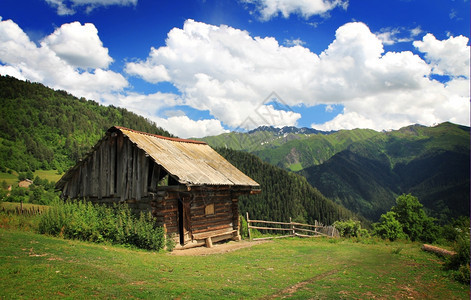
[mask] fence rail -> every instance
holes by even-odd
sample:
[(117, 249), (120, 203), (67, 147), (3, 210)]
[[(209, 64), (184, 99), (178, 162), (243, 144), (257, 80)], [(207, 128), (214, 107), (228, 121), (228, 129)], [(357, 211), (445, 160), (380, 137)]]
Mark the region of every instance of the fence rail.
[(45, 210), (45, 206), (41, 205), (25, 205), (24, 206), (22, 202), (18, 203), (11, 203), (12, 205), (5, 206), (4, 203), (0, 203), (0, 212), (10, 215), (14, 214), (19, 215), (33, 216), (42, 214)]
[[(247, 211), (246, 215), (248, 226), (248, 234), (250, 240), (262, 240), (278, 238), (291, 237), (295, 236), (302, 237), (317, 237), (321, 236), (334, 237), (339, 237), (339, 233), (337, 229), (333, 226), (326, 226), (316, 221), (314, 225), (295, 222), (292, 222), (290, 217), (290, 222), (267, 221), (265, 220), (250, 220), (248, 212)], [(250, 229), (265, 230), (278, 231), (282, 231), (289, 232), (289, 234), (280, 236), (267, 237), (263, 238), (252, 238)], [(288, 226), (286, 227), (268, 227), (268, 225), (277, 225)], [(268, 224), (263, 226), (259, 226), (251, 225), (256, 223), (263, 224)], [(306, 227), (308, 228), (301, 228)]]

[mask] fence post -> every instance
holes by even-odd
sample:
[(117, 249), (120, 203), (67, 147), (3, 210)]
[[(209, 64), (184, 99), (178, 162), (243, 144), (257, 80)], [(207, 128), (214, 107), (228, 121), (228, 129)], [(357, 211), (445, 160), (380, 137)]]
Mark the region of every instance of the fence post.
[(295, 233), (294, 224), (292, 224), (292, 219), (290, 216), (289, 220), (290, 222), (290, 227), (292, 236), (295, 236)]
[(250, 223), (249, 216), (248, 212), (246, 212), (247, 222), (248, 230), (248, 234), (249, 240), (252, 240), (250, 230)]

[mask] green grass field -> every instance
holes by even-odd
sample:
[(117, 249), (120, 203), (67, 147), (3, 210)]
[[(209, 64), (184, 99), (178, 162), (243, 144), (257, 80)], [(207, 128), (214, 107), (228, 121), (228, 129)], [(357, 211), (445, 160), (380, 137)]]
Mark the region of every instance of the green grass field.
[[(38, 176), (42, 179), (47, 179), (47, 180), (56, 182), (60, 179), (62, 175), (58, 175), (56, 170), (38, 170), (33, 173), (34, 177)], [(17, 185), (18, 181), (18, 175), (16, 172), (12, 172), (12, 174), (11, 174), (4, 172), (0, 172), (0, 181), (1, 183), (4, 179), (6, 181), (7, 185)]]
[(63, 175), (58, 175), (56, 170), (36, 170), (34, 173), (35, 178), (37, 176), (38, 176), (43, 179), (48, 179), (46, 180), (57, 182), (62, 176)]
[(16, 174), (11, 174), (4, 172), (0, 172), (0, 182), (6, 181), (7, 185), (13, 185), (18, 183), (18, 175)]
[(176, 256), (163, 252), (156, 253), (54, 238), (28, 232), (0, 228), (0, 298), (7, 298), (138, 298), (161, 299), (227, 299), (280, 298), (289, 297), (295, 299), (313, 298), (317, 299), (416, 298), (447, 299), (469, 299), (469, 287), (453, 281), (443, 269), (441, 260), (434, 255), (422, 251), (418, 243), (390, 243), (369, 240), (371, 244), (358, 243), (350, 240), (308, 239), (280, 239), (227, 253), (202, 256)]

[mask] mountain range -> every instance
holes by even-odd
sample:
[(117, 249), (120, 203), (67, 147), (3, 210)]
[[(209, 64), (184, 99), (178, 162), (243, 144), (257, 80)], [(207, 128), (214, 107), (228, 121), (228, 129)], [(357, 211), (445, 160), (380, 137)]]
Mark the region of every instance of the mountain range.
[[(382, 213), (389, 211), (397, 196), (408, 192), (419, 198), (429, 214), (446, 223), (452, 218), (464, 215), (469, 216), (470, 128), (446, 122), (432, 127), (413, 125), (387, 132), (379, 132), (368, 129), (343, 130), (327, 132), (306, 128), (287, 127), (281, 128), (261, 127), (245, 133), (237, 132), (227, 133), (202, 139), (215, 148), (227, 159), (261, 184), (263, 191), (261, 195), (240, 200), (241, 212), (248, 211), (255, 218), (269, 218), (275, 220), (286, 220), (290, 217), (300, 221), (310, 221), (317, 220), (328, 224), (339, 219), (354, 218), (376, 222)], [(173, 136), (147, 119), (121, 108), (101, 105), (91, 100), (75, 97), (64, 91), (51, 89), (41, 84), (23, 81), (7, 76), (0, 76), (0, 173), (8, 169), (19, 172), (32, 171), (40, 169), (55, 170), (60, 174), (72, 166), (89, 151), (111, 126), (116, 125), (166, 136)]]
[(374, 221), (393, 206), (398, 195), (405, 193), (410, 193), (418, 197), (430, 214), (443, 222), (469, 212), (469, 159), (470, 128), (447, 122), (431, 127), (415, 124), (396, 130), (379, 132), (367, 129), (342, 130), (334, 132), (310, 132), (303, 129), (262, 127), (247, 133), (227, 133), (202, 139), (214, 147), (228, 147), (253, 153), (269, 163), (302, 175), (324, 195), (354, 212)]
[[(0, 150), (0, 173), (13, 170), (17, 172), (33, 171), (39, 169), (56, 170), (59, 174), (71, 167), (89, 151), (105, 133), (108, 128), (115, 125), (127, 127), (137, 130), (167, 136), (173, 135), (148, 120), (124, 109), (110, 106), (103, 106), (93, 101), (74, 97), (64, 91), (50, 89), (41, 84), (27, 82), (6, 76), (0, 76)], [(271, 165), (252, 154), (223, 148), (218, 148), (219, 152), (237, 167), (254, 179), (261, 185), (263, 193), (249, 197), (240, 197), (240, 213), (250, 212), (251, 218), (284, 221), (289, 221), (290, 216), (293, 220), (312, 223), (316, 220), (326, 224), (332, 224), (335, 220), (353, 218), (364, 219), (340, 205), (325, 197), (308, 183), (304, 177)]]

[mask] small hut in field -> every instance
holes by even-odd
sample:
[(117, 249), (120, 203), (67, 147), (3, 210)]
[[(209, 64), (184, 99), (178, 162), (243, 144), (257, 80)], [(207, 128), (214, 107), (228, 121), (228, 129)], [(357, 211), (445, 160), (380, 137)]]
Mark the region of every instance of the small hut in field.
[(176, 248), (206, 245), (210, 247), (213, 242), (228, 239), (240, 240), (239, 227), (238, 196), (261, 192), (259, 184), (244, 174), (221, 156), (205, 142), (175, 138), (170, 138), (146, 133), (116, 126), (109, 129), (104, 138), (99, 141), (88, 155), (68, 171), (56, 184), (56, 188), (61, 191), (63, 198), (84, 199), (97, 203), (126, 203), (135, 211), (151, 212), (158, 225), (165, 227), (168, 234), (173, 237), (177, 244)]

